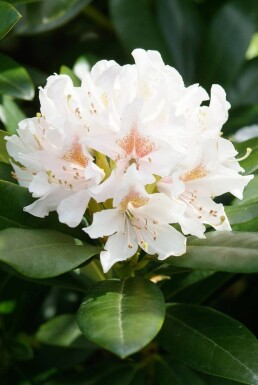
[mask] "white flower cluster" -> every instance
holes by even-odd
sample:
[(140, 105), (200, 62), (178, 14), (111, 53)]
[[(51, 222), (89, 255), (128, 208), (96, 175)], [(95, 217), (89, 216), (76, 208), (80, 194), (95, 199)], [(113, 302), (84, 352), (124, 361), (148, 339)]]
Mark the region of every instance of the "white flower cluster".
[[(206, 224), (211, 225), (217, 230), (231, 230), (222, 204), (215, 204), (213, 197), (229, 192), (241, 199), (244, 188), (253, 176), (240, 176), (242, 170), (235, 158), (237, 153), (231, 142), (221, 137), (221, 129), (228, 117), (229, 104), (226, 100), (225, 91), (218, 85), (212, 85), (209, 105), (201, 105), (209, 99), (207, 92), (197, 84), (186, 87), (179, 73), (173, 68), (164, 64), (159, 52), (137, 49), (132, 52), (136, 64), (120, 66), (115, 61), (100, 61), (83, 77), (81, 87), (74, 87), (70, 78), (65, 75), (54, 75), (49, 77), (46, 85), (39, 93), (41, 112), (36, 118), (27, 119), (19, 123), (18, 135), (7, 137), (7, 148), (14, 161), (15, 176), (21, 185), (27, 187), (36, 201), (23, 209), (37, 217), (45, 217), (51, 211), (56, 210), (60, 221), (73, 228), (80, 223), (88, 205), (94, 220), (91, 225), (83, 229), (91, 238), (106, 237), (105, 250), (101, 252), (100, 258), (105, 272), (116, 262), (125, 260), (135, 254), (139, 247), (149, 254), (157, 254), (160, 260), (185, 253), (187, 233), (203, 238)], [(183, 233), (177, 231), (171, 224), (180, 224)]]

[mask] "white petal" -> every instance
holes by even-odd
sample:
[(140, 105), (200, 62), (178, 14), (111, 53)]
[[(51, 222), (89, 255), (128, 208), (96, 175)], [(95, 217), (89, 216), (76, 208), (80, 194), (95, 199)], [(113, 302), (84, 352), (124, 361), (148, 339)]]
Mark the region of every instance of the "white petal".
[(198, 218), (196, 218), (190, 217), (187, 213), (181, 217), (180, 218), (178, 221), (181, 227), (184, 234), (186, 235), (190, 234), (196, 236), (200, 238), (205, 238), (204, 233), (206, 230), (206, 228)]
[(92, 238), (96, 238), (106, 236), (113, 234), (118, 231), (123, 229), (124, 221), (124, 214), (119, 212), (115, 209), (109, 209), (94, 213), (93, 219), (93, 223), (89, 226), (82, 229)]
[(185, 236), (171, 226), (169, 225), (161, 225), (157, 226), (157, 230), (156, 237), (153, 237), (150, 231), (144, 233), (143, 238), (146, 242), (158, 255), (158, 260), (162, 260), (172, 255), (175, 256), (180, 256), (186, 252), (186, 240)]
[(153, 194), (149, 195), (149, 200), (147, 204), (135, 209), (134, 212), (137, 217), (148, 218), (152, 219), (152, 220), (161, 224), (174, 223), (178, 221), (178, 217), (184, 210), (184, 205), (175, 203), (168, 197), (162, 193)]
[(64, 196), (63, 197), (62, 192), (61, 190), (59, 194), (55, 193), (52, 193), (48, 195), (36, 200), (35, 202), (28, 206), (24, 207), (24, 211), (25, 211), (35, 216), (43, 218), (49, 214), (49, 212), (56, 210), (57, 207), (60, 201)]
[(104, 171), (98, 167), (95, 163), (91, 162), (90, 162), (88, 166), (85, 169), (84, 175), (86, 180), (93, 180), (94, 184), (99, 184), (104, 177), (105, 175)]
[(53, 190), (53, 186), (48, 182), (48, 176), (45, 171), (44, 173), (43, 170), (33, 177), (32, 181), (29, 186), (29, 190), (35, 198), (44, 196), (45, 195), (49, 193)]
[(82, 219), (84, 213), (88, 205), (90, 197), (87, 191), (82, 190), (72, 195), (67, 198), (63, 199), (57, 208), (57, 214), (58, 212), (60, 222), (66, 224), (71, 227), (75, 227), (78, 226)]
[(120, 233), (116, 233), (108, 238), (108, 240), (105, 245), (105, 251), (100, 252), (100, 259), (103, 269), (105, 273), (117, 262), (124, 261), (132, 256), (137, 252), (138, 246), (136, 240), (131, 237), (130, 240), (130, 246), (128, 243), (128, 235)]
[(207, 111), (207, 128), (210, 130), (208, 131), (215, 130), (219, 131), (228, 118), (228, 111), (230, 107), (230, 103), (226, 100), (226, 94), (224, 90), (220, 85), (214, 84), (211, 89), (211, 92), (210, 105)]
[(241, 200), (243, 196), (243, 191), (246, 185), (253, 179), (253, 175), (245, 176), (240, 175), (236, 172), (232, 170), (224, 168), (221, 168), (219, 173), (211, 175), (206, 177), (190, 181), (186, 183), (188, 190), (196, 190), (201, 192), (205, 196), (219, 196), (225, 193), (229, 192)]
[(116, 175), (115, 171), (112, 171), (111, 175), (103, 182), (101, 184), (91, 187), (90, 186), (90, 191), (93, 198), (98, 202), (104, 202), (108, 199), (113, 197), (116, 190), (117, 184), (119, 181), (119, 177), (120, 176)]
[(108, 71), (112, 68), (115, 67), (116, 70), (121, 67), (113, 60), (109, 60), (111, 61), (105, 60), (101, 60), (94, 65), (91, 70), (91, 73), (93, 81), (98, 81), (98, 78), (104, 73)]
[(197, 84), (194, 84), (186, 88), (184, 96), (177, 102), (176, 116), (179, 116), (183, 114), (189, 110), (189, 109), (193, 109), (199, 107), (202, 102), (202, 101), (209, 100), (209, 97), (206, 91), (201, 87)]

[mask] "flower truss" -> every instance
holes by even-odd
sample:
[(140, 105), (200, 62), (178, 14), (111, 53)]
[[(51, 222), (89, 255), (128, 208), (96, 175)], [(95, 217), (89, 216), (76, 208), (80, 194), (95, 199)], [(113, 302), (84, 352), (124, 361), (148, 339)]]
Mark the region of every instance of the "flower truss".
[[(186, 252), (186, 235), (191, 234), (203, 238), (207, 224), (217, 230), (231, 230), (230, 226), (222, 204), (215, 203), (213, 198), (229, 192), (241, 199), (244, 188), (253, 176), (242, 176), (233, 143), (221, 137), (221, 129), (228, 117), (229, 104), (224, 91), (219, 85), (212, 85), (210, 97), (205, 90), (197, 84), (186, 87), (180, 74), (173, 68), (164, 64), (159, 52), (137, 49), (132, 52), (136, 64), (120, 66), (114, 61), (99, 61), (90, 72), (85, 73), (80, 87), (74, 87), (70, 78), (65, 75), (50, 76), (45, 87), (40, 92), (41, 111), (36, 117), (20, 122), (17, 134), (7, 138), (7, 149), (13, 160), (14, 176), (22, 186), (27, 187), (36, 200), (24, 210), (38, 217), (45, 217), (51, 211), (57, 211), (60, 221), (71, 227), (79, 225), (85, 213), (93, 218), (91, 225), (83, 229), (91, 238), (103, 238), (106, 244), (100, 255), (102, 266), (106, 273), (114, 263), (128, 259), (141, 250), (162, 260), (170, 256), (180, 256)], [(179, 224), (182, 231), (176, 230), (172, 224)], [(201, 105), (210, 98), (209, 105)]]

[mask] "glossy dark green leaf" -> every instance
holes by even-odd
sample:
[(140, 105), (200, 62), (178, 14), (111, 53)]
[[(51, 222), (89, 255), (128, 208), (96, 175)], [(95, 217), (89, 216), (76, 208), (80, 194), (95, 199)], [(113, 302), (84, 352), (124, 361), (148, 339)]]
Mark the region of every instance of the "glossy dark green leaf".
[(159, 331), (163, 323), (165, 314), (165, 305), (163, 295), (157, 286), (150, 281), (140, 278), (130, 278), (123, 280), (108, 280), (100, 282), (87, 292), (86, 296), (79, 310), (78, 317), (78, 324), (84, 335), (90, 340), (110, 351), (123, 358), (138, 351), (150, 342), (156, 335)]
[(9, 155), (6, 148), (6, 140), (3, 138), (8, 135), (8, 133), (4, 131), (0, 130), (0, 162), (9, 164)]
[(159, 337), (160, 344), (177, 359), (191, 367), (209, 374), (230, 379), (252, 385), (258, 385), (258, 342), (254, 335), (241, 324), (237, 321), (210, 308), (195, 305), (179, 304), (175, 304), (168, 307), (165, 322)]
[(6, 94), (19, 99), (31, 100), (34, 96), (34, 87), (30, 77), (26, 69), (7, 56), (0, 53), (0, 94)]
[(0, 119), (3, 123), (7, 132), (11, 134), (15, 134), (18, 127), (18, 123), (22, 120), (26, 118), (24, 114), (19, 107), (11, 97), (7, 95), (3, 95), (2, 100), (2, 105), (0, 105)]
[(205, 385), (242, 385), (243, 383), (238, 382), (234, 381), (224, 378), (220, 378), (213, 376), (212, 376), (202, 373), (201, 376), (203, 380), (204, 382), (205, 380)]
[(15, 9), (12, 5), (5, 1), (0, 1), (0, 39), (4, 37), (12, 28), (17, 22), (21, 17), (20, 13)]
[(76, 320), (76, 315), (72, 314), (62, 314), (52, 319), (41, 325), (35, 336), (37, 340), (44, 344), (58, 346), (68, 348), (89, 349), (93, 350), (96, 347), (86, 339), (78, 328)]
[[(26, 277), (26, 281), (27, 280), (30, 282), (41, 285), (45, 285), (55, 287), (59, 287), (63, 289), (73, 290), (78, 292), (82, 292), (85, 293), (85, 291), (89, 288), (90, 284), (91, 283), (81, 275), (76, 272), (69, 272), (64, 274), (63, 274), (53, 278), (39, 279), (34, 279)], [(13, 268), (12, 270), (12, 275), (17, 275), (20, 279), (21, 277)], [(4, 265), (10, 270), (11, 270), (10, 266)], [(23, 276), (22, 277), (23, 280), (25, 277)]]
[(199, 239), (195, 237), (189, 237), (188, 242), (187, 253), (179, 257), (171, 257), (165, 261), (179, 267), (185, 267), (195, 269), (199, 269), (219, 271), (250, 273), (254, 272), (258, 272), (258, 232), (216, 232), (214, 231), (206, 234), (206, 239)]
[[(0, 161), (0, 180), (3, 180), (14, 183), (14, 180), (11, 174), (11, 173), (13, 170), (12, 166), (9, 164)], [(0, 228), (1, 230), (1, 226), (0, 224)], [(1, 181), (0, 184), (1, 185)], [(1, 208), (0, 210), (1, 212)], [(0, 188), (1, 190), (1, 187)]]
[(168, 54), (168, 50), (162, 35), (150, 10), (147, 1), (143, 0), (109, 0), (110, 14), (119, 38), (130, 54), (134, 48), (153, 49), (159, 51), (165, 61), (170, 60), (170, 55)]
[(231, 225), (234, 230), (241, 231), (258, 231), (258, 202), (254, 202), (252, 203), (239, 205), (237, 206), (233, 206), (225, 207), (225, 210)]
[(19, 229), (12, 228), (0, 231), (0, 261), (5, 263), (13, 268), (21, 274), (33, 278), (45, 278), (54, 277), (74, 269), (89, 259), (94, 255), (98, 254), (99, 248), (89, 245), (76, 245), (74, 239), (67, 235), (55, 231), (47, 230), (41, 230)]
[(173, 59), (173, 64), (181, 74), (186, 82), (189, 83), (194, 81), (196, 58), (201, 36), (201, 29), (200, 31), (201, 21), (195, 5), (191, 0), (159, 0), (157, 3), (157, 9), (159, 25), (166, 39), (167, 44), (170, 50), (171, 55)]
[[(248, 0), (244, 2), (228, 2), (219, 10), (211, 22), (206, 41), (205, 47), (200, 57), (202, 65), (201, 64), (200, 73), (204, 82), (209, 85), (215, 82), (217, 82), (225, 86), (231, 83), (237, 76), (242, 65), (245, 61), (245, 55), (252, 36), (256, 29), (255, 21), (253, 15), (252, 2)], [(238, 42), (234, 45), (232, 42)]]
[(92, 0), (57, 0), (53, 1), (49, 0), (45, 0), (43, 1), (17, 5), (18, 9), (23, 16), (21, 23), (20, 22), (15, 31), (20, 34), (32, 34), (39, 33), (51, 30), (57, 28), (61, 26), (69, 21), (81, 12), (83, 8), (87, 6)]
[[(161, 282), (161, 289), (163, 293), (166, 300), (167, 301), (190, 303), (201, 303), (212, 295), (216, 291), (224, 285), (232, 276), (232, 274), (219, 272), (200, 270), (186, 272), (185, 273), (174, 275), (169, 280), (165, 280)], [(166, 274), (166, 270), (164, 269), (164, 274)]]
[[(0, 230), (12, 227), (17, 227), (39, 229), (51, 229), (66, 233), (80, 239), (85, 239), (85, 235), (80, 227), (72, 229), (66, 225), (59, 222), (58, 217), (56, 213), (51, 213), (45, 218), (38, 218), (22, 210), (24, 207), (32, 203), (33, 200), (27, 188), (21, 186), (7, 181), (0, 180), (0, 197), (1, 201), (0, 210)], [(7, 173), (9, 169), (3, 171)]]

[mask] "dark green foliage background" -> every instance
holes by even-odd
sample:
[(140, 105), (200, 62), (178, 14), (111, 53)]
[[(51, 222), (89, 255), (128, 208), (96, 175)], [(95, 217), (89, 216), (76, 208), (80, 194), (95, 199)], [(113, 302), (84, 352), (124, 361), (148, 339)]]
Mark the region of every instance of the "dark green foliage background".
[[(26, 189), (18, 186), (10, 175), (11, 169), (3, 138), (7, 134), (14, 134), (18, 122), (26, 116), (31, 117), (39, 110), (37, 87), (45, 85), (46, 78), (53, 73), (68, 73), (78, 82), (71, 71), (78, 58), (83, 56), (90, 66), (100, 59), (113, 59), (122, 64), (134, 62), (130, 54), (134, 48), (155, 49), (160, 52), (166, 64), (174, 66), (182, 75), (186, 84), (199, 83), (208, 91), (214, 82), (224, 86), (232, 107), (223, 132), (229, 138), (241, 127), (258, 123), (258, 38), (252, 39), (258, 31), (258, 0), (15, 0), (0, 2), (0, 142), (0, 379), (0, 385), (220, 385), (258, 384), (258, 312), (258, 175), (258, 140), (254, 139), (236, 145), (241, 157), (249, 146), (253, 150), (249, 158), (240, 163), (248, 173), (254, 173), (255, 177), (246, 190), (243, 201), (238, 201), (227, 195), (222, 198), (234, 231), (231, 235), (209, 233), (205, 241), (190, 238), (187, 256), (161, 264), (153, 261), (132, 280), (123, 294), (119, 287), (126, 281), (101, 281), (111, 276), (103, 276), (97, 260), (89, 259), (100, 251), (95, 245), (87, 246), (90, 241), (78, 228), (72, 230), (58, 222), (55, 213), (43, 220), (28, 215), (21, 210), (32, 199)], [(101, 310), (108, 292), (114, 304), (126, 297), (124, 312), (139, 322), (139, 333), (136, 323), (125, 327), (126, 338), (133, 345), (127, 350), (135, 354), (123, 360), (106, 350), (122, 356), (120, 343), (106, 342), (105, 330), (91, 342), (82, 335), (76, 323), (76, 314), (88, 288), (96, 284), (94, 291)], [(140, 296), (148, 298), (145, 314), (153, 308), (159, 309), (155, 317), (149, 316), (153, 325), (148, 331), (148, 319), (142, 314), (130, 314), (130, 306), (145, 305)], [(90, 289), (78, 318), (85, 336), (98, 334), (91, 322), (89, 331), (83, 315), (91, 301)], [(150, 340), (159, 330), (164, 310), (160, 301), (161, 292), (169, 305), (164, 326), (155, 340)], [(142, 279), (154, 275), (170, 277), (153, 288)], [(39, 254), (25, 250), (29, 242), (39, 245)], [(118, 268), (116, 278), (125, 278), (127, 265)], [(46, 253), (45, 244), (51, 242), (59, 243), (59, 255), (53, 245)], [(109, 322), (108, 311), (100, 317), (100, 326)], [(82, 265), (81, 275), (71, 270)], [(87, 316), (97, 316), (93, 306)], [(42, 265), (36, 263), (37, 258), (44, 258)], [(20, 255), (27, 261), (22, 265)], [(24, 243), (23, 254), (18, 254)], [(78, 240), (75, 246), (72, 236)]]

